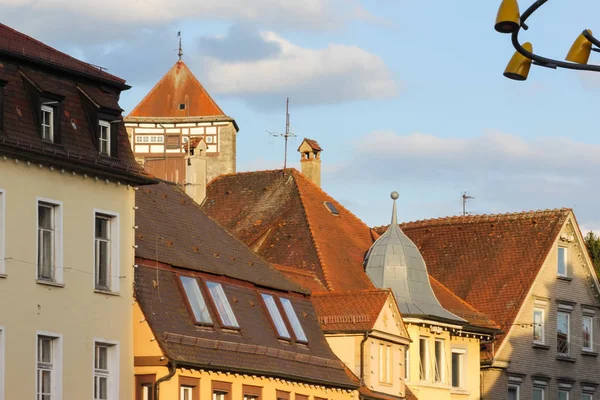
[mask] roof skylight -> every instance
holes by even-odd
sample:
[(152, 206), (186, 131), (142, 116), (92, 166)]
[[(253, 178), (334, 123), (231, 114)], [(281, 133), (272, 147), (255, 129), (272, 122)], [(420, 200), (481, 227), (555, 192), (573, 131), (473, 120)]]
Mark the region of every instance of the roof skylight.
[(280, 337), (287, 339), (291, 339), (291, 337), (278, 308), (275, 300), (274, 296), (268, 294), (262, 293), (261, 295), (264, 301), (268, 311)]
[(286, 298), (279, 298), (282, 304), (287, 317), (290, 322), (295, 335), (298, 341), (307, 342), (307, 338), (304, 332), (296, 313), (290, 300)]
[(185, 292), (190, 306), (192, 310), (197, 323), (208, 324), (212, 324), (212, 321), (204, 299), (200, 290), (197, 279), (185, 276), (180, 276), (180, 280)]
[(213, 282), (207, 281), (206, 282), (210, 295), (213, 300), (217, 310), (223, 326), (239, 328), (239, 325), (228, 300), (223, 289), (222, 284)]
[(335, 206), (332, 202), (327, 201), (323, 203), (325, 207), (329, 210), (331, 214), (335, 216), (339, 216), (339, 212)]

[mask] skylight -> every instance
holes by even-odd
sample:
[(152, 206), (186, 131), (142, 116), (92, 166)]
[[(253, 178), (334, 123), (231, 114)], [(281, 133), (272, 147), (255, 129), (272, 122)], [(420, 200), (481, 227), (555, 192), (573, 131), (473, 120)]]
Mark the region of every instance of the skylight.
[(275, 299), (272, 295), (262, 293), (261, 295), (264, 301), (273, 322), (277, 330), (279, 336), (286, 339), (291, 339), (290, 335), (284, 322), (282, 317), (276, 304)]
[(290, 322), (295, 335), (298, 341), (307, 342), (307, 339), (299, 320), (296, 313), (290, 300), (285, 298), (279, 298), (282, 304), (287, 317)]
[(183, 276), (180, 276), (180, 280), (197, 323), (212, 324), (212, 320), (209, 313), (205, 302), (199, 287), (198, 282), (195, 278)]
[(323, 203), (325, 207), (329, 210), (331, 214), (335, 216), (339, 216), (339, 212), (333, 203), (327, 201)]
[(220, 283), (206, 281), (207, 286), (210, 294), (214, 302), (223, 326), (239, 328), (239, 325), (234, 314), (230, 304)]

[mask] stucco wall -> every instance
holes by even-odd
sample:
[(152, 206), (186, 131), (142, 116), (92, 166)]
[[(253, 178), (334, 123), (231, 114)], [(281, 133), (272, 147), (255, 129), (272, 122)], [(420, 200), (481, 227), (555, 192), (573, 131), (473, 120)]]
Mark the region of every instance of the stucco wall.
[[(36, 383), (36, 332), (43, 331), (62, 335), (62, 383), (64, 400), (93, 398), (93, 366), (94, 338), (119, 342), (120, 399), (131, 399), (133, 383), (132, 308), (133, 219), (134, 191), (126, 186), (94, 179), (35, 165), (9, 159), (0, 161), (0, 189), (5, 190), (6, 212), (6, 278), (0, 279), (0, 301), (3, 305), (0, 315), (0, 326), (4, 328), (5, 352), (5, 399), (34, 399)], [(56, 287), (36, 283), (37, 196), (62, 202), (64, 287)], [(120, 287), (118, 295), (108, 295), (94, 292), (94, 208), (119, 214), (120, 260)]]
[[(574, 383), (571, 392), (571, 398), (580, 398), (582, 382), (600, 382), (598, 371), (600, 363), (595, 354), (585, 355), (582, 351), (582, 305), (596, 310), (596, 317), (593, 321), (595, 352), (599, 351), (600, 323), (598, 318), (600, 311), (591, 286), (590, 269), (584, 256), (585, 252), (578, 229), (574, 228), (573, 221), (569, 219), (560, 233), (575, 238), (572, 243), (561, 241), (557, 238), (521, 309), (505, 343), (496, 356), (498, 360), (508, 362), (507, 376), (514, 374), (524, 375), (521, 387), (521, 398), (532, 398), (533, 375), (545, 375), (551, 378), (547, 385), (546, 400), (552, 400), (557, 398), (559, 378), (565, 380), (572, 379)], [(571, 313), (571, 360), (567, 361), (557, 359), (557, 340), (556, 336), (557, 318), (557, 308), (560, 301), (571, 303), (573, 309)], [(545, 343), (548, 347), (533, 346), (533, 310), (536, 299), (539, 305), (546, 301), (545, 336)], [(489, 376), (484, 375), (485, 385), (491, 392), (489, 399), (506, 399), (507, 379), (498, 380), (496, 373)], [(567, 248), (569, 256), (569, 279), (561, 279), (557, 277), (557, 249), (559, 245)]]

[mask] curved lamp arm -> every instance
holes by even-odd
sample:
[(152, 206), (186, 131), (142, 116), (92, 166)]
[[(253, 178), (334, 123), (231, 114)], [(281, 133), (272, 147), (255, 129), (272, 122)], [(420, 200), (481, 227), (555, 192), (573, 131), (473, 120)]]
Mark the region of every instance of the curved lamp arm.
[[(511, 37), (513, 46), (519, 53), (533, 61), (537, 65), (538, 65), (550, 68), (562, 68), (576, 70), (591, 71), (600, 72), (600, 65), (581, 64), (551, 59), (540, 56), (528, 51), (519, 43), (518, 36), (520, 29), (512, 33)], [(525, 22), (535, 11), (549, 0), (538, 0), (528, 8), (521, 16), (521, 26), (523, 29), (527, 29)], [(584, 31), (584, 36), (593, 44), (598, 47), (600, 47), (600, 40), (596, 39), (589, 32)]]

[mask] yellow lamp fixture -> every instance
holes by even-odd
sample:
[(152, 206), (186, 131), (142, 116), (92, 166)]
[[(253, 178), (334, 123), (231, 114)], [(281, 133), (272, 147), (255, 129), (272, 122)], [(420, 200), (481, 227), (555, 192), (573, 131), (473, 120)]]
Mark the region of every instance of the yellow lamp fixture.
[[(586, 64), (588, 63), (592, 48), (592, 42), (582, 33), (575, 41), (572, 46), (565, 60), (581, 64)], [(592, 32), (589, 30), (585, 30), (591, 37)]]
[[(526, 57), (517, 51), (513, 56), (509, 62), (504, 73), (504, 76), (510, 79), (522, 81), (526, 80), (528, 76), (532, 62), (532, 60)], [(533, 48), (531, 42), (526, 42), (521, 46), (526, 50), (531, 53), (533, 52)]]
[(520, 27), (520, 15), (519, 8), (517, 0), (503, 0), (499, 8), (496, 20), (495, 30), (501, 33), (512, 33), (517, 31)]

